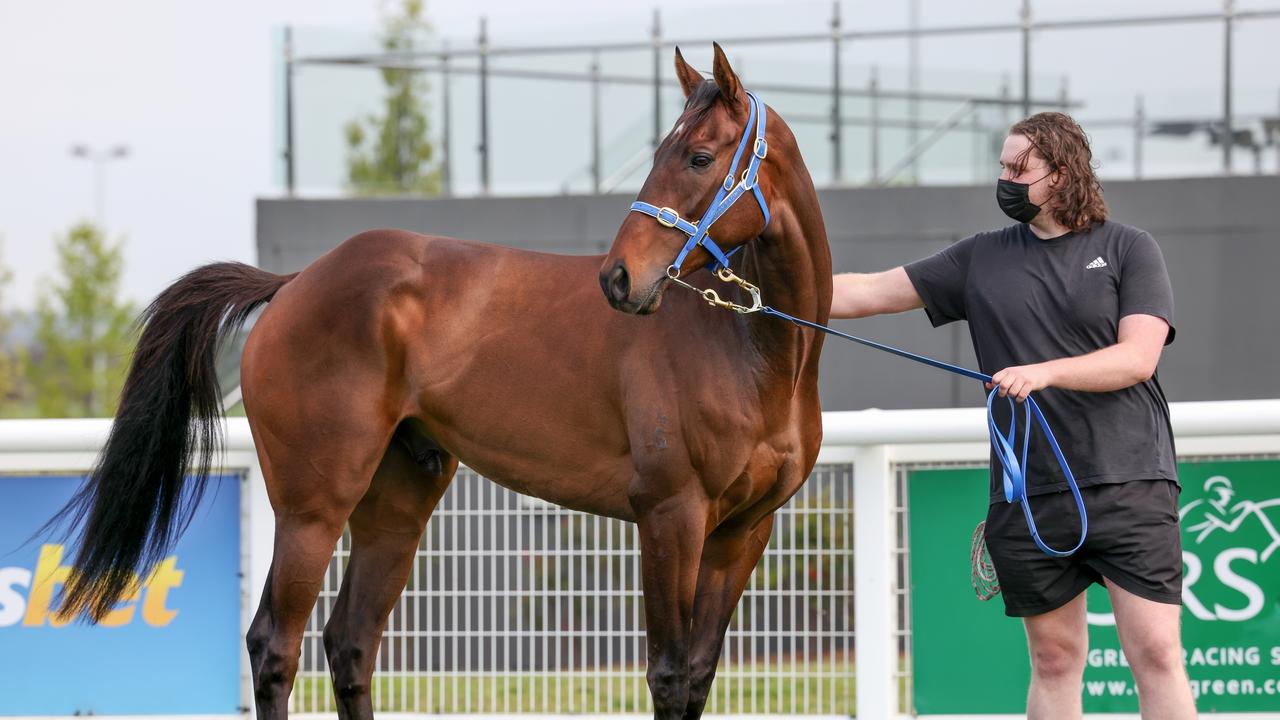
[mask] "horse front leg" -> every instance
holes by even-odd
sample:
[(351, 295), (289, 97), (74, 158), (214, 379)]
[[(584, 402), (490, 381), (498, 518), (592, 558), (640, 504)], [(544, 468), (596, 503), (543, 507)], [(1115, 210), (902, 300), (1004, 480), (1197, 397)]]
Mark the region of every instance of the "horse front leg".
[(701, 555), (706, 532), (708, 506), (705, 498), (687, 493), (651, 502), (633, 498), (640, 537), (643, 586), (647, 627), (647, 678), (653, 701), (655, 719), (674, 720), (683, 716), (689, 699), (690, 681), (689, 664), (690, 630)]
[(717, 528), (706, 540), (701, 560), (691, 632), (690, 667), (690, 690), (684, 716), (688, 720), (695, 720), (702, 715), (717, 669), (727, 628), (748, 581), (769, 541), (775, 515), (770, 513), (753, 525), (731, 524)]

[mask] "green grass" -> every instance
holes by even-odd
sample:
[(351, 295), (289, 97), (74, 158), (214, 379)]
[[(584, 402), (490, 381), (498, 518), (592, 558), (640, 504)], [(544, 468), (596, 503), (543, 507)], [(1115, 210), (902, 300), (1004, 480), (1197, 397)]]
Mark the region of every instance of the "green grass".
[[(612, 672), (558, 675), (527, 673), (504, 675), (376, 675), (373, 684), (374, 710), (380, 712), (469, 713), (558, 713), (573, 714), (602, 713), (650, 713), (649, 694), (642, 670), (623, 670)], [(790, 668), (774, 669), (772, 675), (750, 677), (751, 667), (722, 671), (716, 681), (706, 707), (709, 714), (742, 714), (746, 713), (852, 715), (854, 708), (854, 683), (852, 663), (843, 663), (823, 669), (825, 674), (804, 675), (799, 669), (790, 677)], [(295, 684), (294, 710), (298, 712), (330, 712), (335, 711), (330, 678), (300, 674)]]

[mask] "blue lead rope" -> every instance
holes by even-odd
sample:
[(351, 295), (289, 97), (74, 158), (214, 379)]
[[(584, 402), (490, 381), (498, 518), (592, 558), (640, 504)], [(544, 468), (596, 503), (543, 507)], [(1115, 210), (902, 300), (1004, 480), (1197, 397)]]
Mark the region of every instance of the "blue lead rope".
[[(1003, 468), (1003, 488), (1006, 501), (1021, 504), (1033, 541), (1045, 553), (1054, 557), (1069, 557), (1083, 546), (1087, 535), (1087, 515), (1078, 485), (1064, 455), (1039, 406), (1030, 395), (1024, 402), (1025, 408), (1023, 442), (1020, 462), (1013, 446), (1016, 437), (1017, 417), (1013, 399), (1006, 397), (1011, 413), (1007, 434), (1002, 435), (994, 418), (993, 405), (998, 389), (992, 389), (987, 398), (987, 419), (991, 443)], [(1080, 518), (1081, 530), (1078, 542), (1069, 550), (1059, 550), (1049, 547), (1041, 538), (1028, 501), (1026, 475), (1031, 422), (1033, 414), (1048, 441), (1058, 462), (1064, 473), (1076, 504)], [(822, 331), (870, 347), (937, 368), (986, 383), (993, 379), (990, 375), (930, 358), (842, 332), (822, 325), (794, 317), (768, 306), (762, 306), (760, 312), (806, 327)]]

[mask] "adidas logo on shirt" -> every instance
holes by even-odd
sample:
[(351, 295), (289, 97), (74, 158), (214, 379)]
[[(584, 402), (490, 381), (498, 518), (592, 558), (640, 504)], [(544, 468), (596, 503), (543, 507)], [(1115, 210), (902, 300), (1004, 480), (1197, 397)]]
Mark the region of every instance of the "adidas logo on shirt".
[(1100, 256), (1095, 259), (1086, 265), (1086, 269), (1093, 269), (1102, 268), (1107, 266), (1107, 264), (1103, 258)]

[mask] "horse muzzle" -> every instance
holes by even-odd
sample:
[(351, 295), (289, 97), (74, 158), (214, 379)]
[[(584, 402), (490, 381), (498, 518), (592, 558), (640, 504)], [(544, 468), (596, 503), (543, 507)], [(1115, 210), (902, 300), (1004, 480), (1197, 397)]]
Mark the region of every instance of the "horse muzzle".
[(633, 297), (634, 286), (633, 279), (624, 262), (618, 261), (611, 266), (607, 266), (600, 271), (599, 280), (603, 292), (611, 307), (624, 313), (641, 315), (650, 314), (656, 310), (663, 278), (659, 279), (643, 293), (642, 297)]

